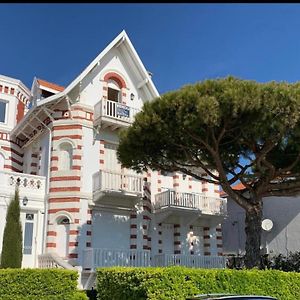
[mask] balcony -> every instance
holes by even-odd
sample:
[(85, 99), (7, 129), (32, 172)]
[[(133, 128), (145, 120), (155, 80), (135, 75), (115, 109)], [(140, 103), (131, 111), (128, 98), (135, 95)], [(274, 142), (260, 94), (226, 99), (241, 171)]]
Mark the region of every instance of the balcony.
[(113, 130), (123, 127), (128, 127), (133, 123), (135, 115), (141, 110), (117, 102), (108, 100), (102, 99), (94, 107), (94, 125), (96, 126), (100, 125), (102, 129), (103, 128), (109, 127)]
[(131, 267), (146, 267), (150, 266), (150, 250), (115, 250), (95, 248), (90, 248), (92, 249), (87, 249), (83, 250), (83, 269), (90, 269), (92, 270), (99, 267), (110, 267), (114, 266)]
[(42, 176), (33, 175), (14, 172), (4, 171), (0, 171), (0, 187), (1, 195), (5, 195), (9, 196), (14, 195), (15, 187), (18, 186), (19, 188), (20, 197), (24, 197), (24, 196), (37, 199), (44, 199), (45, 194), (46, 178)]
[[(124, 199), (137, 201), (137, 198), (142, 196), (143, 188), (143, 177), (140, 175), (136, 175), (130, 174), (124, 170), (120, 172), (101, 170), (93, 175), (93, 188), (94, 202), (100, 201), (104, 201), (108, 198), (112, 198), (116, 199), (118, 198), (122, 198), (122, 203), (125, 204)], [(107, 199), (107, 200), (111, 201), (111, 199)]]
[(174, 222), (181, 217), (186, 217), (186, 224), (191, 224), (201, 217), (202, 221), (207, 225), (211, 224), (212, 226), (219, 222), (226, 216), (227, 212), (227, 205), (226, 200), (218, 197), (212, 197), (197, 193), (185, 193), (177, 192), (173, 190), (169, 190), (162, 192), (155, 195), (155, 200), (154, 207), (158, 222), (166, 221), (168, 217), (170, 222)]

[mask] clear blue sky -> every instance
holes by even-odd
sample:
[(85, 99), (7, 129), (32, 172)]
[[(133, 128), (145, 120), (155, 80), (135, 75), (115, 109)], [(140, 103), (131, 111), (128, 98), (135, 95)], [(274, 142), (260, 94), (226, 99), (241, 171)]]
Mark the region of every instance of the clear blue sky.
[(154, 73), (153, 80), (160, 93), (176, 89), (187, 83), (193, 83), (200, 80), (231, 75), (246, 79), (252, 79), (262, 82), (273, 80), (294, 82), (300, 80), (300, 4), (145, 4), (0, 4), (0, 74), (20, 79), (30, 88), (34, 76), (63, 85), (70, 83), (124, 28), (147, 69)]

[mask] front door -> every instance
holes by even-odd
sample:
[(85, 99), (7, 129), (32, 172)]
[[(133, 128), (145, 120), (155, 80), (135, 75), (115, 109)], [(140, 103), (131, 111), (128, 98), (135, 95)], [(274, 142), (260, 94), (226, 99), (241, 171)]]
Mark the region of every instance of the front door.
[(57, 225), (57, 247), (56, 247), (58, 255), (63, 258), (67, 258), (68, 254), (69, 246), (69, 238), (70, 224), (65, 224), (61, 223)]

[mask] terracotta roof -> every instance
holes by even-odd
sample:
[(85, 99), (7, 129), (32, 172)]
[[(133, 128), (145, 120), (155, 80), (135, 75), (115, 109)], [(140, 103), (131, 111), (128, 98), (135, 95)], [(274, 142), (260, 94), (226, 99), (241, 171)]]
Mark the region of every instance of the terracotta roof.
[[(241, 190), (245, 188), (245, 186), (241, 183), (239, 183), (232, 187), (233, 190)], [(221, 191), (220, 194), (221, 198), (223, 196), (227, 196), (227, 193), (225, 191)]]
[(38, 84), (52, 89), (56, 90), (60, 92), (64, 90), (66, 88), (61, 86), (60, 86), (54, 83), (51, 83), (47, 81), (41, 79), (37, 79)]

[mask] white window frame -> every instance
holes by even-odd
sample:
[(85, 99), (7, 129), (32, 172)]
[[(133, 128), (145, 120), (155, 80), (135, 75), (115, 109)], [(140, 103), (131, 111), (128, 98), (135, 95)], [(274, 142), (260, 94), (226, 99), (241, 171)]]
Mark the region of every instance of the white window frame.
[(8, 118), (8, 110), (9, 104), (8, 106), (9, 101), (2, 99), (0, 99), (0, 102), (5, 103), (5, 112), (4, 121), (3, 123), (0, 119), (0, 124), (7, 124)]

